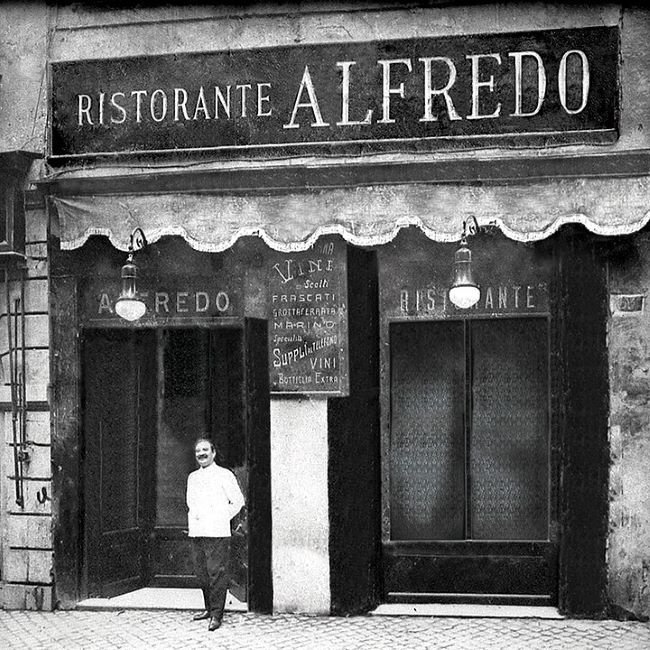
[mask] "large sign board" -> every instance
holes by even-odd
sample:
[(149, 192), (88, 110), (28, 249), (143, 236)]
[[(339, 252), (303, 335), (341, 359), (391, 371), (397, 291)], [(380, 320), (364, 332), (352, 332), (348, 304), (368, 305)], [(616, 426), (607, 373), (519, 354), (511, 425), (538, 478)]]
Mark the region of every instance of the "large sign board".
[(613, 141), (617, 136), (618, 112), (618, 29), (614, 27), (589, 28), (275, 47), (259, 49), (51, 63), (51, 115), (50, 154), (52, 158), (119, 153), (170, 152), (186, 150), (263, 151), (280, 147), (292, 153), (347, 148), (358, 151), (418, 149), (498, 142), (501, 147), (559, 142)]
[(347, 261), (346, 244), (339, 239), (321, 238), (315, 247), (306, 252), (271, 255), (269, 262), (269, 367), (271, 393), (317, 393), (344, 395), (349, 392), (347, 342)]

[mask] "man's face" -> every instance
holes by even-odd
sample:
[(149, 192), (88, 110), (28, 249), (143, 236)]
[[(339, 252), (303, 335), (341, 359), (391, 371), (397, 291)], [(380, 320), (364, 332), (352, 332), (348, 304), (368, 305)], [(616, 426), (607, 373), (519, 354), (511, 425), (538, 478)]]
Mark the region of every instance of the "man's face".
[(195, 457), (198, 464), (202, 467), (207, 467), (214, 461), (215, 457), (215, 452), (212, 448), (211, 444), (206, 441), (201, 441), (196, 444), (195, 449)]

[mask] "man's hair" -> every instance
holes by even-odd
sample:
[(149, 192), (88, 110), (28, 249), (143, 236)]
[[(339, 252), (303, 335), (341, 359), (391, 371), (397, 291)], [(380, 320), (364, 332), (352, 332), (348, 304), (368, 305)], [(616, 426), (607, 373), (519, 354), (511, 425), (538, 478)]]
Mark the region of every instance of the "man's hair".
[(196, 446), (201, 442), (205, 442), (209, 443), (213, 452), (216, 453), (216, 449), (215, 445), (212, 440), (207, 436), (203, 435), (196, 438), (196, 439), (194, 443), (194, 449), (196, 449)]

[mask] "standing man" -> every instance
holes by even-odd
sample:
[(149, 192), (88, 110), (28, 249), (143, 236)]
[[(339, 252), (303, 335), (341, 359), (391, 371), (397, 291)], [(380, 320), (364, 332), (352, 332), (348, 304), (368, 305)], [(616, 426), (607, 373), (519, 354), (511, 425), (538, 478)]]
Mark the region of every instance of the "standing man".
[(220, 627), (223, 615), (229, 579), (230, 539), (231, 532), (230, 521), (241, 509), (245, 501), (234, 475), (231, 471), (215, 463), (216, 450), (213, 443), (207, 438), (199, 438), (194, 445), (195, 455), (199, 468), (188, 475), (186, 498), (188, 509), (188, 534), (191, 539), (194, 570), (203, 592), (205, 611), (194, 615), (193, 620), (209, 619), (208, 631), (214, 631)]

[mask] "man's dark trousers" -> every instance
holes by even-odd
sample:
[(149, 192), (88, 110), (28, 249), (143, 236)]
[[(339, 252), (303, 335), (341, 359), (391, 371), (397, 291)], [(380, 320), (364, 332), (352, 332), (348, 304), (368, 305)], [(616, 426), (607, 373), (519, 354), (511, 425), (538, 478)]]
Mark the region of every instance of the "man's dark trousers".
[(230, 537), (192, 537), (192, 556), (195, 573), (204, 596), (205, 608), (211, 616), (221, 621), (223, 615), (227, 590), (229, 581)]

